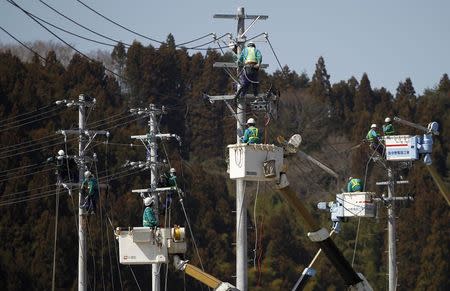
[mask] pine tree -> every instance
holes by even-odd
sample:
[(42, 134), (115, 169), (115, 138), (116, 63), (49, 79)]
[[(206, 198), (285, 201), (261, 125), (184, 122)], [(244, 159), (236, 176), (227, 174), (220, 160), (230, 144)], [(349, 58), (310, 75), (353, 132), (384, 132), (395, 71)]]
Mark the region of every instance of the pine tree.
[(311, 93), (318, 98), (323, 102), (326, 102), (329, 97), (330, 97), (331, 91), (330, 76), (327, 72), (325, 64), (324, 57), (320, 56), (316, 64), (316, 68), (314, 73), (312, 77), (310, 88)]

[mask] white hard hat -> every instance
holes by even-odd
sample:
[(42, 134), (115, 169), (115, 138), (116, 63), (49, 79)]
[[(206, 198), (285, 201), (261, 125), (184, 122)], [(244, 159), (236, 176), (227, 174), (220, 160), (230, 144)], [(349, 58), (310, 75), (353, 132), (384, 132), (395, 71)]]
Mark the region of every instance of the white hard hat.
[(91, 172), (89, 170), (84, 172), (84, 177), (87, 178), (91, 176)]
[(372, 128), (377, 128), (377, 125), (376, 124), (372, 124), (371, 127)]
[(385, 123), (391, 122), (391, 119), (388, 117), (385, 118)]
[(175, 168), (170, 168), (170, 173), (175, 173), (176, 172)]
[(153, 204), (154, 202), (153, 198), (151, 197), (147, 197), (145, 198), (144, 199), (144, 204), (145, 206), (149, 206)]
[(65, 152), (63, 150), (59, 150), (58, 153), (59, 156), (64, 156)]
[(247, 122), (247, 126), (249, 124), (256, 124), (255, 119), (251, 118), (249, 118)]
[(354, 177), (349, 177), (348, 179), (350, 182), (353, 178)]
[(255, 43), (253, 41), (249, 41), (248, 43), (247, 41), (247, 46), (251, 46), (255, 47)]

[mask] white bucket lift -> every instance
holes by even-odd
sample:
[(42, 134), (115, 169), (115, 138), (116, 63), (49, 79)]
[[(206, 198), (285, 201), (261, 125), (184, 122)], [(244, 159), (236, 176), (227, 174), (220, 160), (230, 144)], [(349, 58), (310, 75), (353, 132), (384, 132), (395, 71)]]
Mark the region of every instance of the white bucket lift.
[(374, 198), (376, 194), (373, 192), (345, 192), (343, 193), (336, 194), (336, 201), (328, 202), (319, 202), (317, 205), (318, 209), (323, 210), (328, 210), (331, 214), (331, 219), (333, 222), (333, 227), (337, 233), (340, 231), (340, 226), (341, 222), (349, 218), (354, 217), (364, 217), (371, 218), (375, 217), (376, 213), (376, 208)]
[(389, 161), (413, 161), (419, 159), (419, 152), (417, 142), (418, 144), (417, 136), (403, 135), (395, 135), (391, 136), (387, 136), (383, 137), (385, 142), (386, 150), (386, 159)]
[(336, 202), (339, 206), (338, 205), (337, 217), (375, 217), (375, 204), (373, 198), (376, 194), (372, 192), (345, 192), (340, 194), (336, 194)]
[(283, 148), (270, 144), (235, 144), (231, 145), (228, 145), (229, 153), (229, 169), (230, 179), (242, 179), (248, 181), (267, 181), (274, 180), (279, 177), (280, 170), (283, 164)]
[(159, 263), (168, 263), (169, 261), (168, 254), (182, 254), (186, 252), (185, 229), (180, 227), (170, 228), (158, 228), (154, 229), (149, 227), (135, 227), (131, 228), (116, 228), (115, 235), (119, 242), (119, 248), (120, 264), (137, 265)]

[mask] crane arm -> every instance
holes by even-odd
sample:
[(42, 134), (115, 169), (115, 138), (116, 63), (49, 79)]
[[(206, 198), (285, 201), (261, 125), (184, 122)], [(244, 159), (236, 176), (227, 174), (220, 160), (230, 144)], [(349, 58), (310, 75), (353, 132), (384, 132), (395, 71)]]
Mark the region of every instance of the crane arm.
[(427, 168), (435, 183), (438, 187), (442, 195), (446, 201), (449, 206), (450, 206), (450, 195), (448, 189), (445, 184), (444, 182), (438, 174), (434, 167), (430, 166), (432, 165), (427, 165), (426, 168)]
[(438, 126), (436, 122), (432, 122), (427, 126), (429, 127), (425, 127), (400, 118), (398, 117), (393, 117), (394, 121), (423, 131), (426, 133), (431, 133), (435, 135), (439, 135)]
[(174, 255), (174, 264), (176, 269), (179, 270), (184, 271), (186, 274), (199, 281), (211, 288), (212, 288), (216, 291), (240, 291), (229, 283), (222, 281), (194, 266), (190, 264), (186, 261), (181, 260), (178, 255)]
[(363, 276), (359, 274), (358, 275), (337, 247), (327, 231), (323, 228), (321, 228), (302, 202), (297, 196), (295, 192), (291, 189), (285, 173), (280, 173), (280, 180), (277, 189), (280, 193), (294, 209), (303, 219), (307, 225), (308, 235), (311, 241), (315, 242), (335, 267), (338, 272), (345, 281), (346, 285), (350, 286), (356, 290), (364, 290), (368, 291), (372, 289)]

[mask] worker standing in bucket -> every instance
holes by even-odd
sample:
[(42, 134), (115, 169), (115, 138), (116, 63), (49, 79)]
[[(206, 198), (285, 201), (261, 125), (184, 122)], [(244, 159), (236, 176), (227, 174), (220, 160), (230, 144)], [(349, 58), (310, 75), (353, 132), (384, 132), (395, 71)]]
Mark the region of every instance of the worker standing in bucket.
[(157, 225), (157, 221), (153, 210), (152, 207), (154, 203), (154, 201), (152, 197), (145, 197), (144, 200), (145, 209), (143, 215), (143, 226), (146, 227), (156, 227)]
[(385, 123), (382, 128), (385, 136), (394, 135), (395, 133), (394, 127), (393, 126), (389, 117), (386, 117), (385, 119)]
[(347, 192), (358, 192), (362, 191), (363, 187), (361, 179), (352, 177), (349, 177), (347, 187)]
[(381, 154), (383, 154), (383, 150), (382, 146), (379, 141), (379, 135), (377, 131), (376, 132), (377, 126), (376, 124), (372, 124), (366, 136), (366, 139), (370, 144), (371, 149), (376, 151)]
[(261, 139), (259, 129), (255, 126), (256, 124), (256, 122), (254, 118), (249, 118), (247, 122), (247, 125), (249, 127), (245, 130), (244, 135), (241, 140), (242, 140), (243, 143), (252, 144), (257, 144), (261, 143)]

